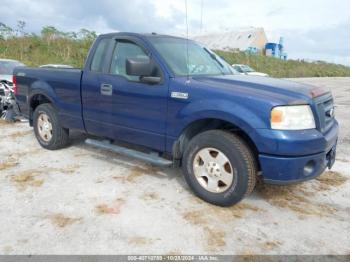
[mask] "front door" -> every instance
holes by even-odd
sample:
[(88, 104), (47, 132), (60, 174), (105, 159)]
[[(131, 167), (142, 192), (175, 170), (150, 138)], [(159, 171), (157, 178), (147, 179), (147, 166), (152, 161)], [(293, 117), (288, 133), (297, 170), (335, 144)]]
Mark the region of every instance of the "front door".
[[(164, 78), (159, 84), (152, 85), (140, 82), (138, 76), (131, 76), (126, 74), (126, 59), (131, 58), (141, 58), (149, 55), (143, 47), (135, 42), (123, 39), (124, 40), (113, 40), (113, 46), (111, 50), (112, 57), (108, 67), (104, 72), (89, 72), (84, 79), (82, 87), (83, 89), (83, 105), (87, 100), (87, 105), (84, 106), (84, 112), (85, 126), (88, 133), (146, 146), (161, 151), (165, 149), (166, 114), (167, 106), (168, 85)], [(162, 75), (159, 68), (154, 72), (155, 76)]]

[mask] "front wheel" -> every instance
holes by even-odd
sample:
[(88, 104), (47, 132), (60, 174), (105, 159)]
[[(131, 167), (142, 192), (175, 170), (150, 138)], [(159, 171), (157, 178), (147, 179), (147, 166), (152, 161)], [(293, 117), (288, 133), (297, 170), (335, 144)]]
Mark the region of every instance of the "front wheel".
[(56, 111), (51, 104), (41, 104), (36, 108), (34, 112), (33, 119), (34, 131), (37, 139), (40, 145), (45, 148), (50, 150), (54, 150), (59, 149), (64, 147), (68, 144), (69, 140), (69, 133), (68, 129), (63, 128), (59, 122)]
[(257, 169), (256, 161), (252, 152), (245, 142), (237, 135), (220, 130), (211, 130), (199, 134), (192, 139), (186, 149), (183, 156), (183, 173), (188, 184), (197, 196), (210, 203), (222, 206), (228, 206), (236, 204), (245, 196), (252, 192), (255, 186)]

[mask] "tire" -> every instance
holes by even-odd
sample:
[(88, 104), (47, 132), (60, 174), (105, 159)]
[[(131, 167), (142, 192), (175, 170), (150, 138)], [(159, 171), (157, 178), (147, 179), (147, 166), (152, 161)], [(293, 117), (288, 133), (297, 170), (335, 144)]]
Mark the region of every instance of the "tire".
[(221, 206), (230, 206), (235, 204), (251, 193), (254, 189), (256, 181), (257, 167), (257, 162), (252, 152), (244, 140), (235, 134), (220, 130), (210, 130), (196, 135), (189, 143), (183, 155), (182, 169), (187, 183), (196, 195), (207, 202)]
[[(50, 150), (55, 150), (63, 148), (67, 146), (69, 142), (69, 130), (62, 127), (58, 120), (57, 113), (53, 106), (47, 103), (46, 104), (42, 104), (37, 107), (34, 112), (33, 117), (33, 123), (35, 135), (40, 145), (44, 148)], [(44, 122), (45, 132), (40, 127), (43, 120)]]

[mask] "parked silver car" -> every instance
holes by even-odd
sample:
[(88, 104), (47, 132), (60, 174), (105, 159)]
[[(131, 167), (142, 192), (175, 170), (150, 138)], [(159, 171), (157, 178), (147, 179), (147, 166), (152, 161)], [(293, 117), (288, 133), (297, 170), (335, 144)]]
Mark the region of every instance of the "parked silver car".
[(12, 78), (13, 70), (15, 67), (21, 66), (25, 66), (24, 64), (16, 60), (8, 59), (0, 59), (0, 81), (3, 80), (10, 82), (12, 82)]

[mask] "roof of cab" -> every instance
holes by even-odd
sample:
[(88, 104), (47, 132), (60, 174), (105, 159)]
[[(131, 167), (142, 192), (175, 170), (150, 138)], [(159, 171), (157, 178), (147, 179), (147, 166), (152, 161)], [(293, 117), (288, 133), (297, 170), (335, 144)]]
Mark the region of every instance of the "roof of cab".
[(186, 38), (176, 36), (168, 35), (153, 33), (142, 33), (124, 32), (115, 32), (113, 33), (102, 34), (98, 36), (100, 37), (111, 37), (126, 36), (130, 36), (142, 38), (163, 38), (171, 38), (184, 39)]

